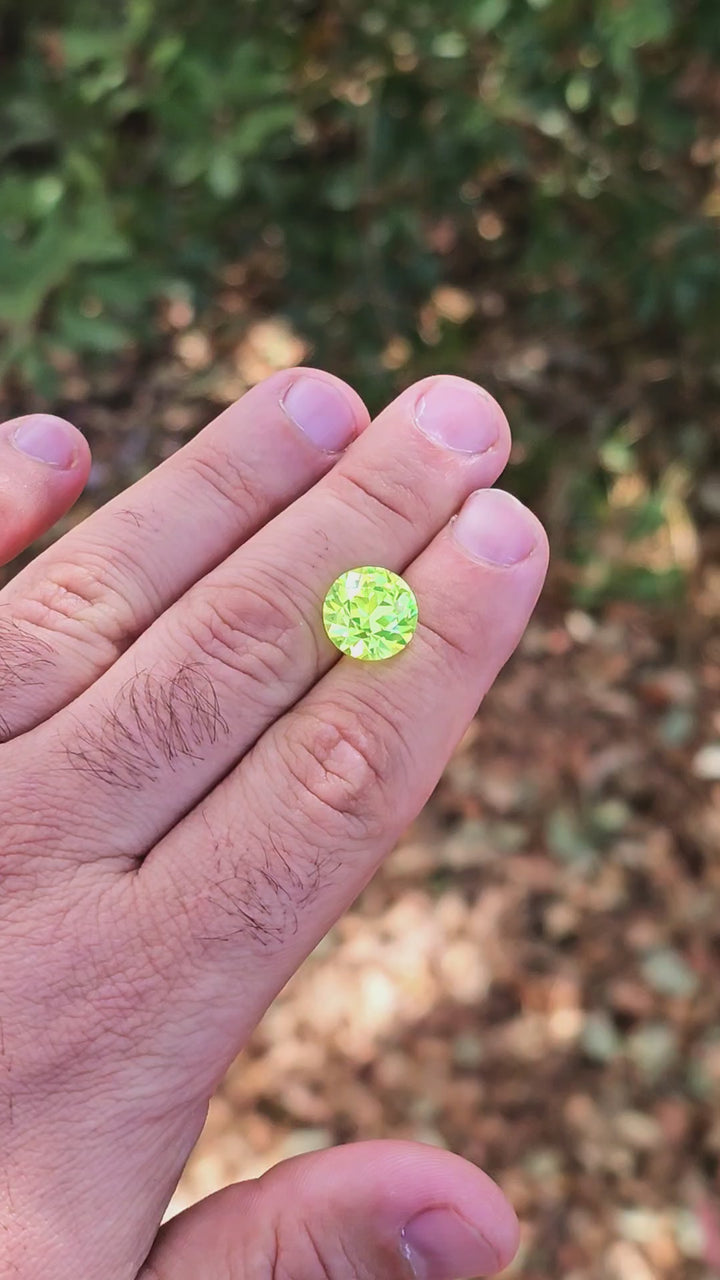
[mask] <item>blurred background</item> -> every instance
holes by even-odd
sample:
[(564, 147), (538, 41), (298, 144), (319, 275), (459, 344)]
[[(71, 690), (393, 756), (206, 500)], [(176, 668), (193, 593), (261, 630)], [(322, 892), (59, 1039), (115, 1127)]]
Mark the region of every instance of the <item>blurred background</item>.
[(357, 386), (373, 411), (418, 376), (445, 370), (481, 380), (504, 404), (517, 439), (507, 484), (548, 521), (554, 553), (550, 582), (527, 637), (459, 749), (432, 801), (379, 875), (276, 1002), (221, 1090), (172, 1209), (294, 1153), (369, 1136), (410, 1136), (461, 1152), (498, 1178), (523, 1218), (523, 1248), (510, 1274), (520, 1280), (696, 1280), (720, 1273), (720, 916), (720, 352), (720, 6), (713, 0), (258, 0), (211, 5), (191, 0), (34, 0), (32, 6), (0, 0), (0, 373), (3, 416), (45, 408), (72, 418), (90, 437), (95, 458), (90, 487), (62, 530), (174, 451), (229, 401), (274, 369), (305, 360), (328, 367)]

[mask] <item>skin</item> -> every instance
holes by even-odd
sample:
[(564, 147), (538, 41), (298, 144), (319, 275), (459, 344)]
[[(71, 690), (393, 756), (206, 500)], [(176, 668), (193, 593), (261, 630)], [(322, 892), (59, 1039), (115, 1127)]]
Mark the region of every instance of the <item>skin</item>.
[[(500, 477), (510, 450), (508, 423), (493, 399), (459, 379), (438, 377), (409, 388), (372, 423), (355, 392), (326, 372), (287, 369), (253, 389), (162, 466), (56, 542), (0, 591), (0, 809), (4, 820), (0, 858), (0, 1274), (61, 1280), (249, 1280), (257, 1276), (435, 1278), (493, 1273), (508, 1263), (518, 1245), (515, 1215), (491, 1179), (453, 1154), (415, 1143), (373, 1141), (296, 1157), (254, 1180), (227, 1189), (159, 1228), (162, 1216), (204, 1120), (209, 1097), (279, 989), (356, 896), (426, 801), (484, 694), (518, 642), (541, 588), (547, 564), (547, 541), (536, 519), (511, 498), (484, 491)], [(321, 629), (321, 599), (338, 572), (366, 563), (402, 571), (420, 600), (420, 625), (408, 649), (386, 663), (361, 663), (339, 656)], [(0, 427), (0, 555), (5, 562), (52, 524), (83, 490), (91, 463), (86, 443), (73, 426), (56, 419), (39, 422), (60, 441), (51, 462), (18, 451), (18, 421)], [(314, 415), (327, 447), (319, 447), (291, 417), (289, 391), (302, 379), (327, 390), (325, 414), (345, 415), (351, 442), (332, 448), (336, 424)], [(472, 415), (492, 443), (476, 451), (444, 445), (415, 418), (432, 394), (435, 427), (445, 411), (453, 444), (466, 440)], [(485, 557), (462, 542), (463, 503), (486, 525)], [(429, 1252), (411, 1248), (411, 1220), (442, 1207), (450, 1217), (433, 1216)]]

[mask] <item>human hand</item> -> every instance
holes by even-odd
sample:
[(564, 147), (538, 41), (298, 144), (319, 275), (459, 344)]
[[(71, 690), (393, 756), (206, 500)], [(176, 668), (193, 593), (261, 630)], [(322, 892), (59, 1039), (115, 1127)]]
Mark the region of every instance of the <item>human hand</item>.
[[(492, 398), (460, 378), (432, 377), (406, 391), (370, 425), (358, 396), (329, 374), (304, 369), (282, 372), (253, 389), (176, 455), (46, 550), (0, 592), (0, 804), (4, 820), (0, 860), (0, 1144), (0, 1272), (27, 1280), (254, 1280), (254, 1276), (447, 1278), (494, 1273), (516, 1248), (516, 1219), (497, 1187), (474, 1166), (449, 1153), (411, 1142), (366, 1142), (294, 1158), (253, 1180), (225, 1190), (157, 1229), (216, 1086), (276, 993), (353, 899), (429, 796), (448, 757), (526, 625), (545, 576), (548, 544), (537, 520), (508, 495), (485, 489), (501, 474), (510, 452), (507, 422)], [(0, 552), (6, 560), (56, 519), (86, 483), (90, 453), (78, 432), (58, 419), (38, 418), (0, 427)], [(321, 627), (323, 594), (339, 572), (364, 563), (402, 570), (418, 597), (421, 623), (408, 649), (386, 663), (340, 660)]]

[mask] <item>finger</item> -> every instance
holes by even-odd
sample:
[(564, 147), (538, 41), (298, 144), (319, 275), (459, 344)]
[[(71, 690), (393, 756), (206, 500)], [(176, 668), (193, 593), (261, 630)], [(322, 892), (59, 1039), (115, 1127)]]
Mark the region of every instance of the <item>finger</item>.
[(540, 591), (547, 565), (547, 542), (540, 523), (510, 495), (492, 489), (472, 495), (456, 518), (405, 574), (419, 601), (419, 628), (407, 649), (388, 662), (360, 663), (344, 657), (293, 710), (273, 725), (238, 767), (151, 852), (133, 880), (140, 933), (155, 955), (157, 937), (164, 940), (179, 1002), (190, 1001), (195, 1021), (193, 1043), (176, 1044), (173, 1018), (161, 1029), (162, 1051), (169, 1061), (182, 1052), (184, 1067), (211, 1086), (225, 1063), (230, 1061), (278, 991), (359, 892), (429, 796), (480, 701), (519, 640)]
[[(90, 467), (90, 449), (82, 434), (68, 422), (50, 415), (34, 414), (15, 419), (0, 425), (0, 565), (6, 564), (53, 526), (78, 498), (87, 481)], [(5, 619), (0, 611), (0, 628)]]
[(518, 1245), (518, 1220), (497, 1186), (480, 1170), (451, 1153), (407, 1141), (369, 1141), (296, 1157), (281, 1163), (259, 1179), (231, 1186), (172, 1219), (162, 1230), (139, 1280), (248, 1280), (256, 1276), (301, 1276), (305, 1280), (352, 1280), (359, 1276), (381, 1276), (391, 1280), (453, 1280), (494, 1275), (512, 1260)]
[[(91, 831), (100, 835), (106, 849), (131, 856), (152, 846), (242, 755), (261, 733), (308, 689), (339, 657), (322, 630), (322, 601), (329, 584), (344, 569), (356, 564), (381, 563), (400, 570), (417, 555), (474, 487), (491, 483), (506, 464), (510, 436), (504, 415), (492, 399), (461, 378), (435, 378), (413, 387), (388, 408), (323, 480), (196, 587), (148, 631), (126, 656), (53, 725), (59, 768), (73, 769), (68, 786)], [(423, 415), (430, 405), (436, 416), (432, 435)], [(136, 797), (129, 813), (127, 799), (130, 792)]]
[(5, 717), (14, 736), (44, 720), (88, 687), (168, 605), (332, 466), (339, 452), (367, 423), (368, 415), (358, 396), (340, 380), (316, 370), (296, 369), (277, 374), (248, 392), (173, 457), (85, 521), (32, 563), (0, 595), (0, 615), (21, 629), (26, 644), (35, 639), (42, 660), (16, 695)]

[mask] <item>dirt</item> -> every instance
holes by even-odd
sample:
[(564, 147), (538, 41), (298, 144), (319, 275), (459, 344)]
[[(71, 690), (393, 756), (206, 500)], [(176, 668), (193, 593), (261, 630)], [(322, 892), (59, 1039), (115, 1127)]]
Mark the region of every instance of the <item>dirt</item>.
[[(523, 1244), (509, 1275), (527, 1280), (700, 1280), (720, 1273), (720, 980), (720, 577), (717, 536), (706, 521), (685, 602), (674, 610), (611, 602), (590, 613), (572, 605), (562, 554), (521, 648), (491, 692), (425, 810), (377, 876), (276, 1000), (212, 1103), (206, 1128), (170, 1207), (172, 1213), (233, 1179), (255, 1176), (285, 1156), (362, 1138), (409, 1137), (450, 1148), (482, 1166), (501, 1183), (523, 1219)], [(261, 333), (212, 379), (202, 380), (209, 352), (185, 333), (176, 354), (190, 373), (179, 381), (177, 362), (111, 370), (93, 387), (70, 366), (61, 406), (92, 438), (95, 462), (87, 494), (60, 527), (60, 532), (180, 445), (204, 420), (257, 377), (305, 353), (278, 327)]]

